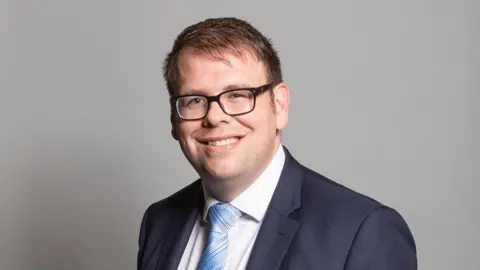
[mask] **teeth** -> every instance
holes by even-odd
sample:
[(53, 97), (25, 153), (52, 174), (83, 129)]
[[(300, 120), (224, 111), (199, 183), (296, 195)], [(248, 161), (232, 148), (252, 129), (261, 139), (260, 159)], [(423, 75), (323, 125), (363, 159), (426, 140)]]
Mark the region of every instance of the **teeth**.
[(216, 141), (210, 141), (207, 143), (211, 146), (219, 146), (231, 144), (236, 142), (240, 139), (236, 138), (230, 138), (228, 139)]

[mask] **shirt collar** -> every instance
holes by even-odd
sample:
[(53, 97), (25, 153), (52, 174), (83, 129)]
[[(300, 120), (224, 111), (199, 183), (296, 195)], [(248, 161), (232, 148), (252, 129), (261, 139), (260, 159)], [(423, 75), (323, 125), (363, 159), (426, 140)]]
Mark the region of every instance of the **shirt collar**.
[[(255, 220), (257, 222), (262, 222), (280, 177), (285, 161), (285, 154), (282, 145), (279, 145), (275, 155), (267, 167), (257, 179), (244, 191), (229, 203)], [(206, 188), (204, 188), (205, 204), (203, 215), (203, 221), (208, 223), (208, 211), (211, 206), (219, 202)]]

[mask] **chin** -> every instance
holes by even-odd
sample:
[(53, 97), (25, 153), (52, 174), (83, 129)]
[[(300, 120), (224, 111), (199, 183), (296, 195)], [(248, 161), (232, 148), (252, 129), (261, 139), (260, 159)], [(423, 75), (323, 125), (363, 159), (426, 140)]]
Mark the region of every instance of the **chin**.
[(232, 165), (224, 164), (216, 164), (212, 166), (206, 166), (205, 168), (207, 173), (212, 179), (221, 180), (225, 180), (237, 177), (239, 175), (238, 170), (238, 169), (231, 166)]
[(209, 174), (212, 178), (220, 180), (229, 179), (233, 178), (239, 174), (229, 170), (209, 170), (208, 172)]

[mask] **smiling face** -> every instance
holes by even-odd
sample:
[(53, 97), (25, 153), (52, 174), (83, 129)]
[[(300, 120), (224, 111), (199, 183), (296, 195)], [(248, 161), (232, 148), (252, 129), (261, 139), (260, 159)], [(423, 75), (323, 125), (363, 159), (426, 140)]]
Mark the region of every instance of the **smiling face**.
[[(243, 189), (249, 186), (261, 173), (267, 166), (280, 143), (280, 136), (278, 131), (284, 128), (288, 121), (288, 111), (289, 95), (287, 86), (281, 82), (271, 90), (257, 96), (255, 109), (248, 114), (237, 116), (230, 116), (224, 113), (217, 102), (212, 102), (208, 113), (205, 118), (199, 120), (187, 121), (180, 119), (176, 113), (172, 119), (172, 135), (179, 141), (182, 151), (207, 186), (216, 185), (232, 188)], [(264, 65), (246, 52), (241, 58), (231, 54), (222, 54), (223, 60), (215, 58), (208, 54), (186, 47), (180, 54), (178, 59), (179, 81), (178, 95), (195, 93), (209, 96), (216, 95), (226, 90), (245, 87), (257, 87), (268, 83)], [(271, 98), (274, 93), (274, 107)]]

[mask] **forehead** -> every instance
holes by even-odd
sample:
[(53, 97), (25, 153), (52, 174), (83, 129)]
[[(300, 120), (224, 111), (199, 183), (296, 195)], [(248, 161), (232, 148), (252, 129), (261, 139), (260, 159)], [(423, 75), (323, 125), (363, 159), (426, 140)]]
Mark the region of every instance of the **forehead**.
[(178, 60), (179, 88), (180, 92), (195, 90), (196, 91), (219, 91), (228, 85), (244, 85), (257, 86), (266, 83), (266, 70), (264, 64), (255, 57), (249, 51), (244, 51), (241, 56), (231, 53), (222, 53), (217, 55), (213, 55), (205, 52), (196, 50), (192, 48), (185, 48), (180, 54)]

